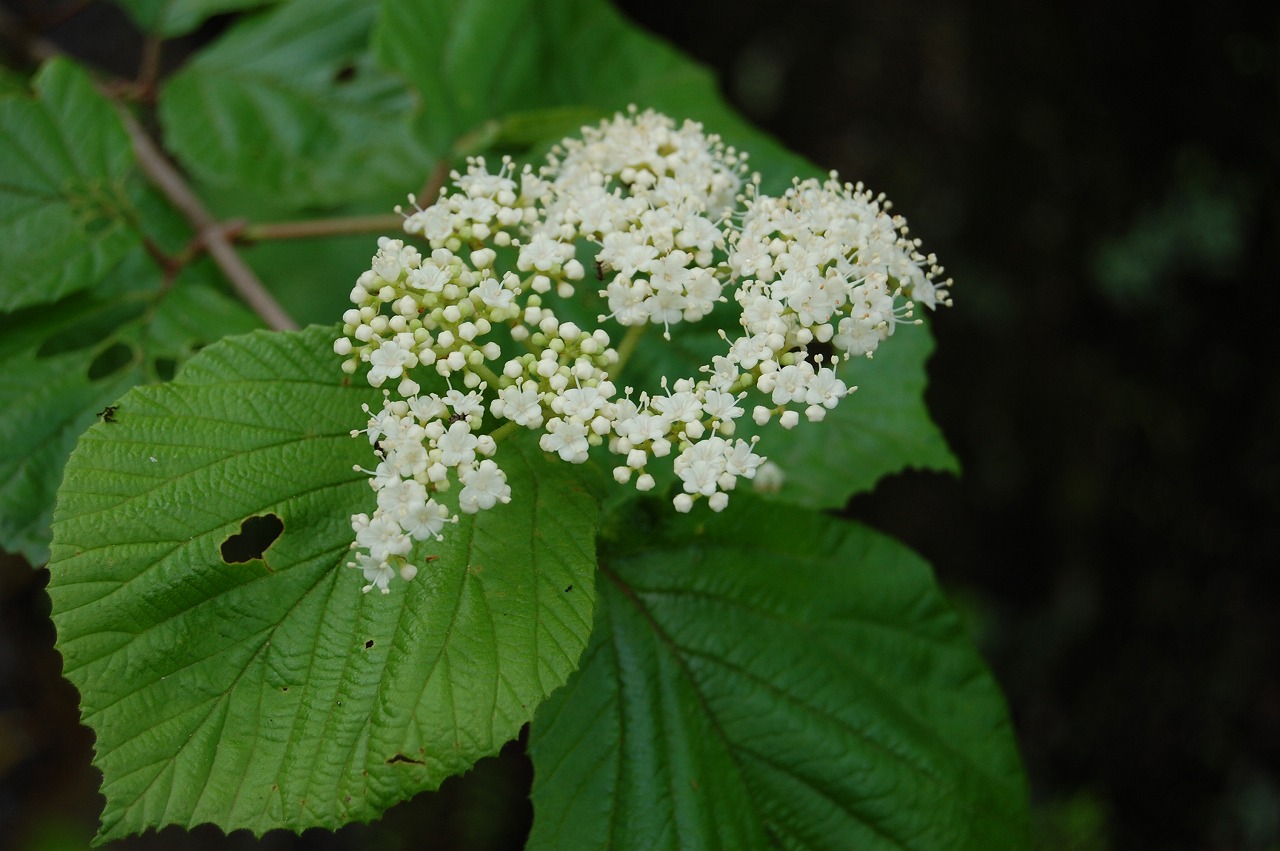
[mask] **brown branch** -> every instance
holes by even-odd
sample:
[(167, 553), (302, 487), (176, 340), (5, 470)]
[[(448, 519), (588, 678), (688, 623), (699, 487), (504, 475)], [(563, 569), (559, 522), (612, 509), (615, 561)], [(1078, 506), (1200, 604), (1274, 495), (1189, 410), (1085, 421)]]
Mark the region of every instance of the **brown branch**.
[(422, 187), (417, 197), (418, 203), (425, 207), (435, 204), (440, 190), (448, 179), (451, 169), (452, 161), (447, 155), (438, 161)]
[(277, 330), (293, 330), (299, 327), (272, 296), (232, 246), (223, 229), (212, 217), (182, 177), (129, 112), (117, 104), (117, 111), (130, 138), (141, 169), (151, 181), (186, 218), (209, 253), (241, 298), (259, 315), (270, 328)]
[(149, 34), (144, 38), (140, 59), (138, 76), (136, 82), (139, 99), (149, 103), (154, 103), (161, 68), (162, 40), (154, 35)]
[[(277, 330), (294, 330), (300, 326), (275, 300), (232, 246), (221, 225), (217, 223), (179, 173), (169, 162), (156, 144), (128, 111), (113, 96), (112, 101), (129, 136), (141, 169), (149, 179), (185, 217), (195, 232), (195, 237), (207, 250), (237, 293), (263, 320), (271, 328)], [(56, 46), (46, 40), (30, 35), (7, 10), (0, 8), (0, 35), (14, 42), (32, 59), (43, 61), (63, 54)]]
[[(397, 231), (402, 227), (404, 217), (400, 215), (370, 215), (252, 224), (241, 222), (228, 222), (223, 225), (223, 232), (229, 239), (247, 242), (309, 238), (367, 233), (385, 233), (389, 231)], [(419, 203), (428, 206), (434, 203), (451, 170), (451, 160), (447, 157), (438, 161), (424, 182), (419, 195), (414, 196)]]
[[(253, 224), (241, 224), (231, 223), (223, 227), (225, 232), (230, 238), (250, 242), (318, 237), (367, 233), (382, 233), (399, 230), (403, 223), (403, 215), (372, 215)], [(415, 197), (419, 203), (428, 206), (434, 203), (451, 170), (451, 161), (447, 158), (439, 160), (425, 181), (419, 195)]]

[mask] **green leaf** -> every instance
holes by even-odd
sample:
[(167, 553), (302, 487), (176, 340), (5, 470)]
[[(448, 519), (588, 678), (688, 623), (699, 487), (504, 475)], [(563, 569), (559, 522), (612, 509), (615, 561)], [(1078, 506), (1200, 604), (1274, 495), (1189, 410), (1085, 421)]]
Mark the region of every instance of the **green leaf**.
[(577, 675), (539, 711), (530, 732), (535, 816), (530, 849), (607, 847), (696, 848), (1020, 849), (1028, 846), (1026, 788), (1002, 697), (923, 561), (891, 538), (814, 513), (737, 498), (723, 515), (690, 516), (664, 532), (633, 521), (629, 540), (602, 554), (596, 629)]
[(174, 287), (165, 293), (150, 317), (150, 323), (141, 339), (153, 358), (183, 362), (207, 345), (229, 335), (247, 333), (261, 327), (263, 321), (239, 301), (230, 297), (217, 288), (220, 273), (209, 263), (202, 263), (186, 269), (178, 278)]
[(131, 146), (120, 121), (110, 104), (96, 92), (87, 74), (70, 60), (56, 59), (47, 63), (34, 80), (35, 99), (12, 95), (0, 98), (0, 146), (5, 152), (0, 159), (0, 244), (5, 245), (4, 274), (0, 289), (0, 312), (54, 301), (72, 292), (93, 287), (140, 239), (130, 223), (130, 207), (126, 183), (134, 164)]
[[(331, 350), (332, 327), (291, 334), (254, 333), (209, 346), (169, 384), (135, 389), (120, 401), (115, 422), (92, 426), (71, 458), (58, 499), (49, 590), (66, 676), (81, 690), (84, 722), (94, 729), (106, 803), (100, 840), (169, 824), (215, 823), (225, 830), (326, 827), (369, 818), (497, 751), (571, 673), (588, 638), (593, 610), (595, 504), (575, 468), (549, 462), (528, 443), (504, 443), (498, 455), (512, 487), (512, 502), (458, 522), (416, 579), (387, 595), (361, 595), (362, 576), (344, 567), (352, 537), (349, 515), (373, 508), (366, 477), (351, 467), (370, 462), (369, 444), (348, 435), (365, 420), (361, 403), (380, 404), (381, 393), (344, 377)], [(238, 564), (224, 560), (223, 544), (265, 523), (260, 556)]]
[(280, 0), (115, 0), (123, 6), (142, 29), (157, 36), (168, 38), (185, 34), (197, 28), (204, 20), (215, 15), (267, 5)]
[(199, 179), (295, 204), (333, 204), (393, 190), (397, 197), (423, 183), (431, 161), (410, 134), (406, 120), (413, 103), (399, 80), (373, 67), (366, 45), (375, 12), (369, 3), (346, 0), (292, 0), (267, 13), (239, 23), (174, 76), (161, 93), (160, 116), (170, 151)]
[[(506, 130), (512, 138), (531, 144), (530, 133), (540, 122), (530, 123), (516, 130), (501, 123), (511, 112), (543, 112), (543, 117), (554, 117), (549, 108), (561, 107), (580, 124), (593, 122), (632, 103), (665, 111), (674, 116), (701, 120), (731, 143), (751, 151), (753, 165), (767, 175), (766, 188), (786, 187), (794, 175), (816, 173), (812, 167), (742, 120), (722, 99), (713, 74), (664, 42), (636, 28), (603, 0), (381, 0), (374, 47), (383, 64), (402, 73), (421, 95), (422, 113), (417, 132), (438, 155), (444, 155), (463, 137), (473, 137), (476, 142), (501, 141)], [(547, 121), (543, 126), (553, 140), (573, 129)]]
[(425, 120), (417, 126), (436, 155), (444, 155), (461, 135), (477, 130), (484, 121), (516, 108), (529, 109), (549, 103), (539, 87), (543, 77), (542, 63), (549, 55), (541, 16), (551, 5), (527, 0), (382, 0), (374, 42), (375, 55), (388, 67), (402, 72), (421, 95)]
[(55, 492), (67, 459), (80, 434), (126, 390), (136, 384), (170, 377), (175, 366), (221, 335), (248, 331), (259, 326), (258, 318), (217, 290), (217, 274), (208, 262), (186, 268), (169, 289), (162, 289), (161, 274), (144, 251), (138, 248), (101, 281), (92, 294), (75, 295), (53, 305), (26, 308), (0, 318), (0, 371), (7, 379), (0, 383), (0, 532), (0, 548), (21, 554), (35, 566), (47, 560)]
[(539, 90), (551, 93), (557, 103), (590, 103), (610, 113), (634, 104), (642, 109), (651, 107), (677, 118), (690, 118), (703, 122), (709, 131), (720, 134), (726, 142), (749, 152), (752, 168), (763, 174), (765, 191), (782, 191), (795, 176), (815, 176), (822, 172), (741, 118), (723, 99), (714, 74), (664, 41), (636, 27), (604, 0), (558, 0), (538, 5), (545, 53), (541, 67), (545, 74)]

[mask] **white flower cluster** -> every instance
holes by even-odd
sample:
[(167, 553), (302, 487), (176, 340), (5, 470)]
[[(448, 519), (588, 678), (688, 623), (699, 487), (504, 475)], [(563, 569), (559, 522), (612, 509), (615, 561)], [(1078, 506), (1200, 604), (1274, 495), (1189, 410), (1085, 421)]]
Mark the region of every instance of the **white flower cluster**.
[[(656, 487), (649, 465), (670, 455), (679, 484), (674, 506), (684, 512), (704, 497), (712, 510), (722, 511), (739, 479), (765, 472), (776, 489), (777, 469), (754, 451), (757, 441), (734, 437), (749, 393), (758, 396), (751, 418), (761, 427), (776, 417), (784, 428), (820, 419), (852, 390), (835, 374), (841, 357), (870, 354), (921, 304), (950, 303), (935, 259), (922, 254), (884, 198), (836, 180), (795, 182), (781, 197), (766, 196), (746, 173), (746, 158), (698, 125), (633, 109), (560, 144), (538, 171), (504, 159), (496, 173), (475, 157), (431, 206), (406, 215), (405, 231), (426, 241), (421, 250), (398, 239), (382, 238), (370, 268), (358, 279), (335, 346), (349, 375), (366, 365), (369, 384), (384, 388), (384, 404), (364, 429), (380, 460), (369, 476), (378, 501), (374, 514), (353, 516), (355, 561), (371, 588), (387, 592), (395, 573), (409, 580), (419, 569), (409, 558), (415, 541), (438, 539), (453, 517), (436, 496), (459, 483), (458, 510), (470, 514), (511, 500), (510, 486), (495, 457), (499, 441), (517, 427), (541, 431), (540, 447), (571, 463), (584, 463), (592, 447), (603, 446), (618, 457), (613, 478), (646, 491)], [(727, 299), (728, 288), (740, 309), (740, 331), (699, 375), (662, 381), (660, 390), (619, 392), (614, 380), (647, 325), (661, 325), (667, 340), (673, 325), (700, 320)], [(609, 314), (597, 318), (626, 327), (626, 338), (616, 350), (604, 328), (586, 329), (557, 317), (547, 293), (569, 300), (589, 274), (576, 256), (587, 245)], [(424, 393), (415, 377), (425, 368), (447, 379), (447, 394)], [(501, 425), (483, 435), (485, 412)], [(815, 344), (830, 345), (829, 359), (810, 350)]]

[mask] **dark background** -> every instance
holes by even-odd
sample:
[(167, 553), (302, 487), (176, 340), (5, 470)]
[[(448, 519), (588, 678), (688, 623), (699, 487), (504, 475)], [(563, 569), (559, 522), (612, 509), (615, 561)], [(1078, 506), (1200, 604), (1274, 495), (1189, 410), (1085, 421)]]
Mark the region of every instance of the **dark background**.
[[(717, 70), (730, 100), (789, 147), (889, 195), (956, 280), (955, 308), (938, 316), (929, 405), (966, 470), (962, 478), (910, 472), (855, 500), (848, 513), (900, 537), (927, 556), (968, 620), (1007, 695), (1029, 774), (1040, 849), (1280, 849), (1280, 578), (1280, 368), (1269, 323), (1280, 270), (1280, 5), (1227, 2), (1172, 11), (1166, 4), (1075, 2), (1016, 9), (1007, 4), (894, 1), (683, 3), (626, 1), (626, 14)], [(60, 679), (42, 574), (9, 560), (0, 566), (0, 840), (24, 849), (80, 848), (96, 826), (98, 777), (89, 765), (92, 737), (78, 725), (74, 691)], [(268, 837), (168, 830), (116, 848), (331, 848), (502, 847), (527, 829), (527, 766), (517, 745), (501, 758), (391, 811), (377, 825)], [(128, 25), (99, 4), (46, 34), (110, 64), (112, 51), (136, 55)], [(225, 20), (206, 26), (189, 44), (216, 35)], [(38, 13), (72, 4), (27, 2)]]

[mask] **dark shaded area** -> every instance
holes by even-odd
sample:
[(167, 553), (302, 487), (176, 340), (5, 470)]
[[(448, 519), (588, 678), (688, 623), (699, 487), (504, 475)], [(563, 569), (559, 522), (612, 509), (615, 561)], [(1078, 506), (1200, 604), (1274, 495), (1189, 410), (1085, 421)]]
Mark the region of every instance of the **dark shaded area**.
[(1268, 849), (1280, 848), (1280, 559), (1280, 360), (1256, 310), (1278, 277), (1280, 114), (1277, 109), (1277, 5), (1228, 3), (1179, 9), (1091, 2), (1020, 7), (936, 2), (740, 2), (727, 8), (627, 1), (629, 14), (719, 70), (730, 98), (790, 147), (888, 194), (956, 279), (955, 308), (938, 316), (929, 405), (966, 469), (962, 479), (914, 473), (886, 481), (851, 506), (851, 514), (904, 539), (928, 557), (965, 611), (1008, 696), (1037, 804), (1038, 843), (1045, 848)]
[(262, 559), (267, 549), (278, 539), (284, 528), (283, 521), (274, 513), (246, 518), (242, 523), (239, 532), (227, 538), (220, 546), (220, 551), (223, 561), (229, 564), (246, 562), (256, 559)]
[[(1205, 4), (1171, 13), (1165, 6), (1086, 2), (1019, 9), (992, 3), (893, 2), (689, 3), (625, 0), (628, 14), (718, 70), (730, 98), (751, 118), (810, 159), (886, 192), (956, 279), (956, 307), (938, 317), (929, 405), (966, 469), (963, 478), (908, 472), (854, 502), (849, 513), (902, 538), (928, 557), (964, 612), (1008, 696), (1037, 806), (1037, 845), (1045, 849), (1280, 849), (1280, 581), (1275, 568), (1280, 522), (1280, 364), (1257, 304), (1272, 291), (1280, 264), (1279, 12), (1275, 4)], [(78, 725), (75, 690), (59, 677), (43, 575), (9, 560), (0, 571), (0, 848), (81, 848), (100, 810), (89, 732)], [(518, 848), (528, 828), (530, 771), (519, 742), (439, 790), (394, 808), (377, 824), (264, 838), (172, 829), (117, 844), (118, 848)], [(131, 77), (140, 43), (115, 9), (100, 3), (45, 33), (100, 67)], [(226, 24), (222, 18), (165, 51), (165, 69)]]

